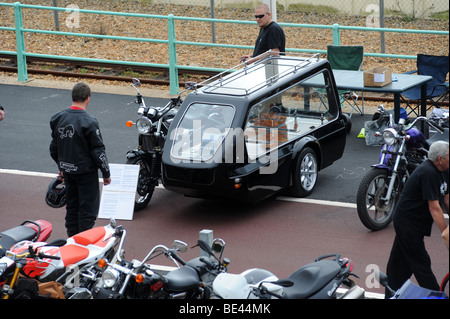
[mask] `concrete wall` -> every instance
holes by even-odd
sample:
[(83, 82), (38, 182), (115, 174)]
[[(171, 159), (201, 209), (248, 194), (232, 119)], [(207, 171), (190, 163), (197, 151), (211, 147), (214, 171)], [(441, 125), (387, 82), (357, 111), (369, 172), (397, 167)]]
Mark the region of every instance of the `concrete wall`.
[[(356, 15), (372, 13), (374, 15), (379, 12), (379, 0), (293, 0), (279, 0), (277, 2), (287, 8), (293, 4), (298, 4), (320, 6), (326, 6), (331, 7), (337, 10), (342, 14), (352, 15)], [(419, 18), (428, 17), (431, 13), (449, 10), (449, 2), (442, 0), (384, 0), (384, 6), (385, 10), (400, 12), (405, 15), (412, 16)], [(252, 8), (264, 1), (260, 0), (214, 0), (215, 8), (243, 7), (243, 5)], [(212, 0), (153, 0), (154, 3), (164, 4), (165, 3), (185, 5), (189, 5), (210, 6)]]

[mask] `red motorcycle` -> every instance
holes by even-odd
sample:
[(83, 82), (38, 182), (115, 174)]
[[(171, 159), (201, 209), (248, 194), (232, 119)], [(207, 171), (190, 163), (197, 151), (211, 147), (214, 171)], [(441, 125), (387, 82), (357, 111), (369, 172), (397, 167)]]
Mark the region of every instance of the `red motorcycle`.
[(0, 232), (0, 251), (4, 251), (0, 253), (0, 257), (4, 256), (4, 252), (9, 249), (15, 244), (21, 241), (25, 241), (39, 242), (46, 241), (50, 236), (52, 232), (52, 225), (50, 222), (43, 220), (35, 220), (37, 221), (26, 220), (20, 225), (4, 231)]
[(0, 270), (0, 293), (3, 294), (3, 299), (16, 298), (33, 298), (82, 299), (91, 297), (91, 287), (97, 279), (97, 272), (100, 273), (97, 263), (99, 259), (104, 258), (111, 260), (116, 253), (116, 249), (119, 243), (123, 241), (126, 233), (122, 226), (116, 226), (115, 221), (111, 220), (109, 224), (103, 227), (97, 227), (83, 232), (64, 240), (55, 241), (48, 244), (44, 242), (22, 241), (12, 246), (0, 260), (0, 265), (4, 265)]

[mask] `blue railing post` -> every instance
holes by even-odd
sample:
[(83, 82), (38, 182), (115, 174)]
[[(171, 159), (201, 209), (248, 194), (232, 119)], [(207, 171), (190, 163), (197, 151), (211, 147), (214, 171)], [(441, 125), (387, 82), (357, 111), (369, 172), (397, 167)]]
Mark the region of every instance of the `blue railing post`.
[(171, 13), (168, 17), (168, 43), (169, 49), (168, 47), (169, 53), (169, 76), (170, 84), (169, 93), (175, 95), (179, 93), (178, 69), (177, 63), (177, 59), (175, 30), (175, 21), (174, 17)]
[(23, 81), (23, 82), (28, 80), (27, 67), (25, 52), (25, 45), (23, 27), (23, 23), (21, 5), (18, 1), (14, 5), (15, 22), (16, 36), (17, 63), (18, 81)]
[(340, 28), (339, 24), (333, 24), (332, 28), (333, 36), (333, 45), (340, 45)]

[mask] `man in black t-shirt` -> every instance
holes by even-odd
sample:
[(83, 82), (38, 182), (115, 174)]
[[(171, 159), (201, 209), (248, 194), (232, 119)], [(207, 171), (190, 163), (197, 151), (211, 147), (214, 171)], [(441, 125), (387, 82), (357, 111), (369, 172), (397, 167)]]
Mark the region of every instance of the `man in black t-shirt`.
[(421, 287), (439, 291), (439, 285), (431, 269), (431, 260), (426, 250), (424, 242), (424, 236), (430, 236), (433, 220), (442, 233), (447, 227), (442, 208), (443, 205), (448, 214), (449, 208), (449, 193), (448, 188), (449, 178), (448, 174), (449, 166), (449, 142), (439, 141), (432, 144), (429, 151), (428, 159), (415, 169), (407, 181), (393, 215), (393, 222), (396, 235), (387, 266), (387, 272), (390, 287), (395, 290), (399, 289), (413, 274)]
[(268, 5), (262, 4), (257, 6), (255, 10), (255, 17), (260, 28), (260, 32), (256, 40), (255, 45), (254, 51), (252, 55), (245, 55), (240, 58), (241, 62), (247, 61), (251, 63), (256, 61), (260, 58), (255, 58), (271, 49), (273, 54), (285, 53), (285, 35), (283, 30), (276, 22), (272, 20), (272, 16)]

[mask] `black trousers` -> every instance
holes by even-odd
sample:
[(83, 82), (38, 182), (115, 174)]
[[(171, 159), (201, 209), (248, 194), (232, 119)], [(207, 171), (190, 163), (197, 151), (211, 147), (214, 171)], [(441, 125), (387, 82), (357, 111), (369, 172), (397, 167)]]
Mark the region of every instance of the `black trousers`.
[(94, 225), (98, 214), (100, 198), (100, 191), (98, 175), (97, 171), (80, 174), (72, 174), (64, 173), (65, 188), (67, 199), (65, 225), (67, 230), (67, 234), (69, 237), (86, 230), (91, 229)]
[(439, 285), (431, 268), (431, 260), (429, 255), (426, 250), (424, 240), (424, 236), (422, 235), (397, 226), (394, 224), (396, 235), (392, 248), (389, 260), (387, 266), (387, 274), (389, 281), (389, 286), (394, 290), (398, 290), (413, 274), (421, 287), (433, 290), (439, 290)]

